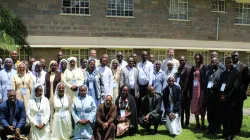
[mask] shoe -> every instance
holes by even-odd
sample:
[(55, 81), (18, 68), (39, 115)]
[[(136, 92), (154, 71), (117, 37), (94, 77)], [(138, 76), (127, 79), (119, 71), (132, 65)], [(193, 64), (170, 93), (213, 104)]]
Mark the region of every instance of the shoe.
[(233, 140), (235, 136), (233, 135), (231, 135), (227, 137), (226, 140)]

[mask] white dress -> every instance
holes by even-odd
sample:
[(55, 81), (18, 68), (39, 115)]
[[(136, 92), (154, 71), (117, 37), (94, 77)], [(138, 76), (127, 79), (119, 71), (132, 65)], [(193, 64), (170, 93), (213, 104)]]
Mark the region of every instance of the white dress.
[[(49, 102), (47, 98), (43, 96), (41, 100), (36, 102), (35, 99), (29, 99), (28, 104), (27, 115), (28, 113), (28, 119), (30, 123), (31, 126), (30, 137), (31, 140), (46, 140), (50, 139), (50, 128), (49, 124), (50, 114), (50, 106)], [(38, 129), (34, 126), (37, 125), (38, 125), (37, 116), (38, 113), (41, 113), (42, 119), (42, 123), (45, 124), (44, 128), (41, 130)]]
[[(170, 134), (179, 135), (182, 131), (181, 120), (181, 116), (178, 116), (178, 113), (175, 113), (176, 118), (173, 120), (172, 121), (170, 120), (168, 114), (166, 117), (166, 128), (169, 130)], [(173, 107), (174, 105), (171, 97), (172, 95), (172, 89), (170, 89), (169, 99), (170, 105), (170, 110), (172, 113)]]
[(69, 140), (72, 135), (73, 130), (72, 129), (71, 114), (69, 110), (71, 106), (67, 96), (65, 94), (61, 99), (56, 95), (53, 100), (53, 105), (52, 103), (54, 110), (54, 114), (50, 114), (54, 117), (50, 120), (52, 121), (52, 126), (51, 140)]

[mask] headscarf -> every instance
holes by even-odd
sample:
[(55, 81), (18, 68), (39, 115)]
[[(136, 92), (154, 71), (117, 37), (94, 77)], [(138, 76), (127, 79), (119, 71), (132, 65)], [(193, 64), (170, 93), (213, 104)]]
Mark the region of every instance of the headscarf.
[(76, 93), (76, 97), (80, 97), (79, 93), (80, 91), (80, 87), (84, 86), (87, 90), (86, 97), (88, 94), (88, 88), (85, 84), (81, 84), (78, 88), (78, 89)]
[(56, 87), (55, 92), (55, 96), (58, 96), (58, 92), (59, 94), (58, 90), (58, 86), (62, 84), (63, 86), (64, 84), (64, 96), (66, 93), (66, 86), (63, 82), (59, 82)]
[(73, 69), (77, 69), (77, 58), (75, 57), (69, 57), (67, 60), (67, 69), (70, 70), (70, 61), (74, 60), (75, 62), (75, 68)]
[(167, 64), (172, 64), (174, 67), (174, 63), (171, 59), (171, 61), (168, 61)]
[(51, 67), (51, 64), (56, 63), (57, 65), (57, 61), (53, 60), (49, 63), (48, 73), (49, 72), (51, 71), (50, 65)]
[[(38, 83), (36, 83), (33, 87), (31, 92), (30, 99), (35, 99), (35, 93), (36, 95), (35, 91), (39, 86), (43, 87), (44, 86)], [(44, 89), (42, 88), (43, 89), (42, 93), (42, 97), (44, 97)]]
[(67, 67), (67, 63), (68, 63), (66, 59), (61, 59), (63, 60), (60, 60), (58, 68), (59, 73), (60, 72), (62, 72), (61, 62), (62, 64), (62, 62), (66, 62), (66, 69)]
[(13, 60), (10, 58), (6, 58), (4, 62), (3, 70), (4, 69), (6, 69), (6, 64), (5, 64), (7, 60), (10, 60), (12, 64), (12, 69), (14, 69), (13, 64), (14, 66)]
[(22, 63), (24, 66), (24, 74), (26, 74), (26, 68), (27, 70), (25, 63), (24, 65), (23, 60), (21, 63), (17, 65), (17, 73), (19, 74), (18, 70)]
[(117, 63), (117, 67), (118, 69), (119, 61), (117, 59), (113, 59), (115, 60), (111, 61), (110, 67), (113, 71), (113, 65), (112, 67), (113, 63)]
[(40, 62), (39, 61), (35, 61), (32, 65), (32, 73), (36, 74), (34, 73), (37, 73), (35, 71), (36, 65), (40, 64)]
[[(92, 61), (96, 62), (95, 59), (91, 58), (90, 57), (87, 63), (87, 68), (86, 69), (89, 73), (89, 65), (90, 61)], [(94, 72), (96, 70), (96, 66), (94, 64)]]

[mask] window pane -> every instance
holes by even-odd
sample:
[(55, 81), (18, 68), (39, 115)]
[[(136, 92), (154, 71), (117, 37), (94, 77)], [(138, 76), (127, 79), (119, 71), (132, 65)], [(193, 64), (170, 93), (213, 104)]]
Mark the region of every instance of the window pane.
[(108, 7), (107, 15), (116, 16), (133, 16), (133, 0), (108, 0), (107, 8)]

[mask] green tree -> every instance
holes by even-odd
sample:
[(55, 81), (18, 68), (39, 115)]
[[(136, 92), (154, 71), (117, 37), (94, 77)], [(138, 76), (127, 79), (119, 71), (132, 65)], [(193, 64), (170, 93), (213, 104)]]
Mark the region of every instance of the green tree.
[(8, 51), (17, 50), (17, 47), (25, 47), (26, 49), (29, 48), (29, 45), (26, 39), (28, 35), (27, 27), (26, 26), (20, 18), (12, 11), (3, 7), (4, 6), (0, 5), (0, 49), (6, 50)]

